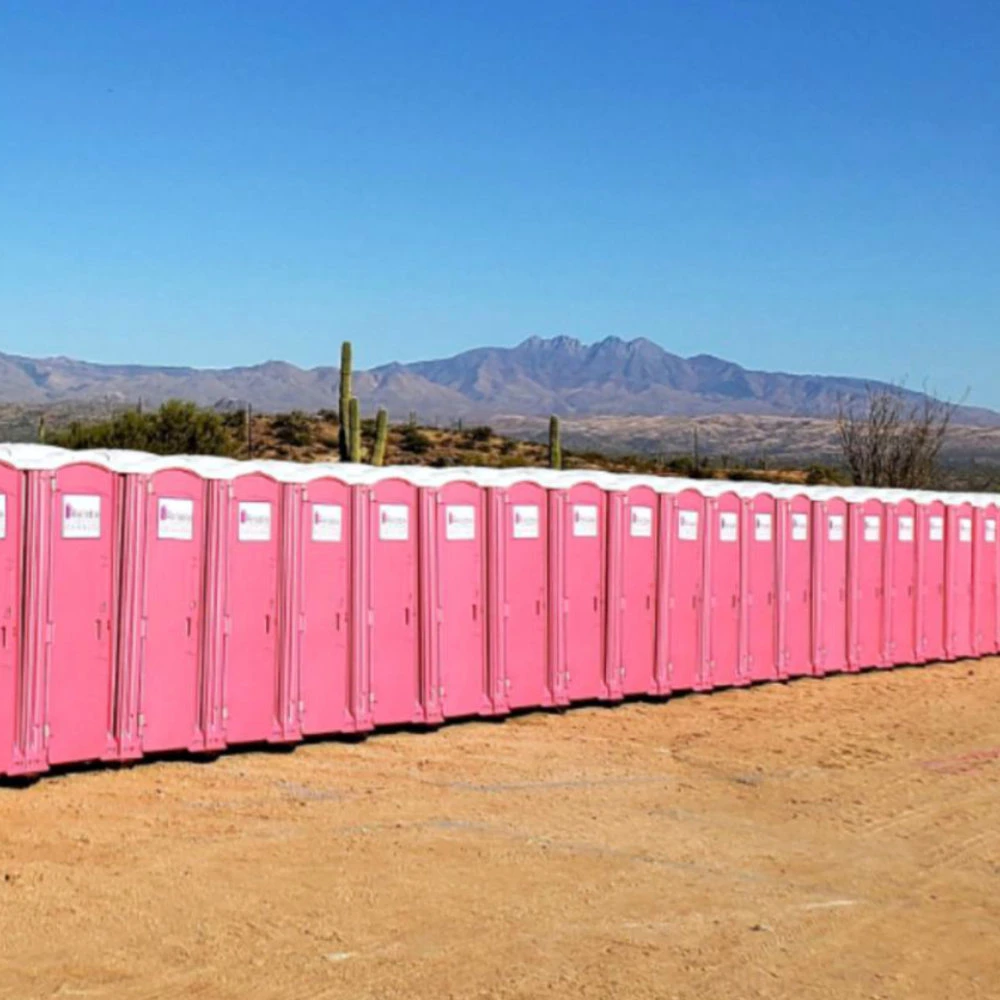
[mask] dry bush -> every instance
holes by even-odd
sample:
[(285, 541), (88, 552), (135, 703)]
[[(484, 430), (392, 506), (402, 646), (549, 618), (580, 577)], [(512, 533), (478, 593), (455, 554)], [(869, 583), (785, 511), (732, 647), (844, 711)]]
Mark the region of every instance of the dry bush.
[(939, 476), (939, 460), (957, 404), (942, 400), (930, 394), (913, 395), (900, 386), (869, 387), (863, 399), (840, 403), (837, 425), (843, 456), (853, 483), (862, 486), (918, 489), (936, 486)]

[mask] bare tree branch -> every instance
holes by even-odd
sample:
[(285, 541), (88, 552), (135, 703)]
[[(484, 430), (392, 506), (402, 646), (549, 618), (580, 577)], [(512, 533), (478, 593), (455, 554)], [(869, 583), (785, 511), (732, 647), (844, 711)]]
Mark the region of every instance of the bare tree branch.
[(843, 455), (853, 482), (857, 485), (902, 488), (928, 488), (937, 484), (940, 456), (958, 403), (942, 400), (928, 392), (918, 395), (907, 393), (902, 385), (867, 387), (865, 398), (840, 401), (837, 420), (838, 431)]

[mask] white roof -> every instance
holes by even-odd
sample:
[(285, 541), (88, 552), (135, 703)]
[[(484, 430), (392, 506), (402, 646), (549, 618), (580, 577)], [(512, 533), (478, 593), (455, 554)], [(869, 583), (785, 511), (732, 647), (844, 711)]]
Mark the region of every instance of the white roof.
[(42, 444), (0, 443), (0, 460), (22, 470), (50, 470), (76, 463), (93, 464), (121, 474), (150, 474), (167, 469), (184, 469), (210, 479), (228, 480), (255, 473), (267, 475), (279, 482), (304, 483), (323, 478), (333, 478), (348, 484), (372, 484), (390, 479), (400, 479), (419, 487), (434, 488), (453, 482), (471, 482), (484, 487), (505, 487), (524, 482), (535, 483), (547, 489), (568, 489), (587, 482), (609, 491), (625, 491), (642, 485), (661, 493), (675, 494), (691, 489), (709, 498), (731, 492), (744, 498), (766, 494), (782, 499), (801, 495), (817, 502), (837, 498), (856, 503), (874, 498), (886, 503), (898, 503), (906, 499), (923, 505), (939, 501), (951, 505), (966, 503), (982, 508), (1000, 504), (1000, 495), (988, 493), (947, 493), (930, 491), (766, 483), (753, 481), (695, 480), (678, 477), (611, 473), (599, 470), (556, 470), (534, 467), (511, 468), (465, 467), (435, 468), (411, 465), (377, 467), (348, 463), (301, 463), (273, 460), (240, 461), (214, 456), (159, 456), (136, 451), (113, 449), (73, 451)]
[(87, 463), (109, 468), (111, 463), (104, 452), (76, 452), (45, 445), (12, 443), (0, 445), (0, 461), (5, 461), (16, 468), (28, 471), (37, 470), (54, 470), (68, 464)]

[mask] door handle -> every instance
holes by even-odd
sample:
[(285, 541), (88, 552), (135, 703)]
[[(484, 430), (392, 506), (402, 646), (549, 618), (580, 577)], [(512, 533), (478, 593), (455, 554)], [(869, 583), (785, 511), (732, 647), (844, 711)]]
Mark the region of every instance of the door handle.
[(472, 608), (472, 618), (475, 623), (478, 619), (478, 605), (475, 603), (473, 603)]
[(102, 637), (102, 623), (101, 619), (96, 619), (96, 637), (99, 642)]
[(266, 613), (265, 618), (265, 626), (266, 634), (270, 635), (271, 629), (271, 615)]
[(407, 627), (410, 625), (410, 608), (406, 607), (404, 610), (404, 615), (405, 623)]
[(193, 621), (190, 616), (186, 618), (186, 634), (189, 639), (192, 634), (192, 629)]
[(541, 612), (541, 602), (540, 600), (536, 600), (536, 616), (540, 616)]

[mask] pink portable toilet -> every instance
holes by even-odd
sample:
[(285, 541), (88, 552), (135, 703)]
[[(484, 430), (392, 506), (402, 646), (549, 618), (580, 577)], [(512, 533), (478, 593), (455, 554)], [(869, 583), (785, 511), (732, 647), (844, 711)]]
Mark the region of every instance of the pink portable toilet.
[(472, 480), (475, 473), (458, 472), (439, 474), (420, 489), (424, 513), (422, 555), (425, 628), (427, 657), (432, 683), (428, 709), (436, 717), (453, 718), (494, 712), (487, 666), (487, 630), (485, 621), (487, 593), (487, 500), (485, 487)]
[(706, 500), (698, 488), (677, 481), (677, 492), (660, 495), (661, 521), (666, 528), (661, 533), (660, 567), (661, 593), (665, 595), (665, 609), (661, 603), (661, 618), (667, 626), (658, 633), (658, 655), (662, 660), (660, 692), (708, 689), (712, 685), (704, 672), (704, 581)]
[(812, 601), (813, 571), (812, 564), (812, 502), (808, 496), (791, 488), (776, 487), (777, 558), (778, 570), (778, 675), (783, 678), (813, 674)]
[(973, 580), (972, 576), (973, 556), (973, 509), (971, 503), (963, 499), (946, 503), (945, 554), (945, 650), (948, 660), (974, 656), (973, 629)]
[(658, 524), (658, 497), (652, 486), (634, 477), (619, 477), (617, 482), (609, 483), (608, 498), (609, 547), (608, 552), (608, 613), (607, 644), (608, 684), (611, 697), (657, 693), (656, 661)]
[(990, 497), (980, 497), (975, 508), (974, 519), (974, 533), (973, 566), (975, 602), (974, 606), (975, 654), (981, 656), (990, 655), (998, 651), (997, 636), (998, 564), (997, 528), (998, 508)]
[(944, 503), (939, 498), (929, 497), (919, 504), (917, 510), (917, 571), (919, 588), (918, 597), (918, 660), (925, 662), (945, 659), (945, 533), (946, 511)]
[(497, 480), (490, 488), (490, 648), (494, 671), (494, 708), (496, 712), (554, 704), (554, 687), (550, 675), (548, 631), (548, 525), (547, 494), (543, 484), (521, 477), (529, 474), (519, 471), (506, 474), (495, 473)]
[(778, 678), (778, 551), (776, 518), (777, 514), (776, 499), (772, 487), (749, 485), (740, 491), (743, 495), (741, 559), (742, 563), (742, 625), (743, 676), (754, 682), (773, 680)]
[(919, 584), (917, 551), (918, 517), (917, 503), (907, 495), (895, 493), (886, 505), (885, 539), (886, 555), (887, 659), (891, 665), (916, 663), (919, 658), (918, 650)]
[(813, 608), (814, 672), (819, 675), (847, 670), (847, 611), (848, 513), (846, 500), (831, 489), (818, 489), (813, 492)]
[(14, 747), (22, 742), (20, 735), (21, 714), (18, 710), (23, 690), (20, 677), (23, 536), (22, 531), (22, 473), (10, 463), (10, 458), (0, 453), (0, 774), (10, 774), (14, 760)]
[(707, 494), (706, 509), (707, 528), (705, 556), (705, 585), (709, 598), (706, 619), (703, 672), (713, 688), (749, 684), (749, 676), (744, 672), (741, 660), (740, 641), (742, 610), (741, 550), (740, 525), (742, 510), (740, 498), (730, 489), (714, 494), (715, 484), (705, 483), (702, 489)]
[(111, 457), (112, 467), (122, 476), (123, 510), (122, 589), (115, 733), (119, 758), (132, 758), (151, 753), (204, 746), (206, 736), (202, 711), (202, 654), (208, 482), (185, 460), (145, 456), (139, 460), (120, 455)]
[(285, 605), (281, 582), (284, 510), (282, 486), (273, 476), (257, 469), (254, 463), (221, 463), (210, 459), (198, 466), (211, 481), (209, 495), (205, 662), (203, 721), (206, 749), (220, 748), (226, 744), (286, 740), (287, 694), (281, 679), (282, 611)]
[(884, 608), (885, 512), (883, 502), (867, 490), (852, 490), (849, 497), (848, 602), (848, 669), (853, 671), (889, 665), (885, 657), (884, 640)]
[(52, 765), (114, 757), (117, 751), (114, 735), (114, 688), (118, 589), (119, 493), (116, 475), (98, 459), (43, 448), (36, 451), (10, 451), (15, 463), (26, 475), (24, 616), (26, 624), (17, 738), (10, 770), (17, 773), (38, 772)]
[(494, 712), (554, 705), (556, 698), (549, 653), (548, 499), (545, 486), (526, 477), (532, 474), (526, 470), (506, 474), (496, 473), (489, 489), (490, 514), (489, 521), (491, 585), (490, 589), (489, 622), (493, 686), (492, 697)]
[(554, 594), (550, 602), (556, 664), (556, 701), (583, 701), (610, 697), (605, 668), (605, 596), (607, 540), (606, 519), (606, 495), (599, 484), (602, 477), (560, 473), (553, 480), (549, 495), (550, 541), (550, 571)]
[(357, 466), (266, 462), (254, 464), (282, 484), (283, 498), (281, 601), (280, 620), (288, 625), (282, 632), (279, 659), (279, 705), (285, 714), (281, 727), (283, 739), (294, 740), (302, 736), (350, 732), (369, 728), (367, 696), (363, 689), (355, 626), (360, 618), (355, 609), (356, 593), (354, 566), (356, 524), (353, 483), (362, 477)]
[(422, 723), (429, 720), (425, 705), (430, 700), (421, 666), (421, 636), (419, 616), (419, 542), (418, 487), (404, 476), (411, 475), (407, 470), (387, 467), (373, 472), (359, 489), (358, 516), (364, 516), (364, 567), (365, 609), (363, 682), (369, 694), (371, 721), (377, 727)]

